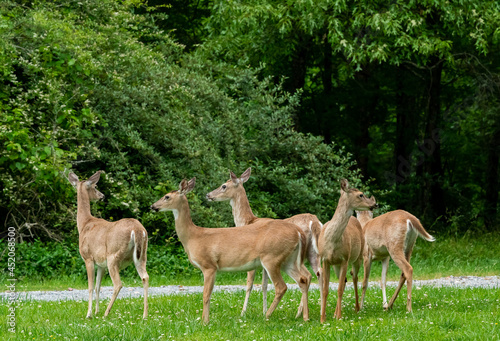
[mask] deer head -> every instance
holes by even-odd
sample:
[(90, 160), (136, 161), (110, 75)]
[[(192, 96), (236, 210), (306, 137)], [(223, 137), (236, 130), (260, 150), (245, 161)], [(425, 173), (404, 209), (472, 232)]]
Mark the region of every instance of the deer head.
[(68, 178), (69, 182), (79, 191), (86, 191), (90, 200), (100, 200), (104, 198), (104, 194), (97, 190), (96, 185), (100, 178), (101, 171), (97, 171), (96, 173), (91, 176), (88, 180), (80, 181), (78, 177), (75, 173), (71, 172), (69, 173)]
[(249, 179), (251, 172), (251, 168), (248, 168), (239, 178), (230, 170), (230, 179), (219, 187), (206, 195), (207, 200), (212, 201), (222, 201), (229, 200), (235, 197), (235, 193), (239, 187)]
[(182, 180), (179, 185), (179, 190), (175, 190), (168, 193), (155, 203), (151, 205), (151, 209), (155, 211), (169, 211), (178, 210), (178, 209), (182, 202), (181, 199), (184, 195), (188, 193), (194, 189), (195, 185), (196, 178), (194, 177), (188, 181), (185, 179)]
[(374, 197), (369, 198), (365, 196), (362, 192), (355, 188), (350, 187), (348, 181), (345, 179), (341, 179), (341, 196), (345, 196), (349, 204), (349, 206), (358, 211), (365, 211), (372, 210), (378, 207)]

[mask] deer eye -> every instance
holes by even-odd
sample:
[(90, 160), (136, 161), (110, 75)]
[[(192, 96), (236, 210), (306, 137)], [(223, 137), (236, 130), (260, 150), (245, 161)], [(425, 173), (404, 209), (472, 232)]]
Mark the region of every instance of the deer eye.
[(359, 197), (362, 198), (363, 198), (363, 194), (360, 194)]
[(165, 198), (165, 201), (171, 198), (169, 196), (165, 196), (164, 200)]
[(226, 185), (222, 185), (222, 189), (226, 189), (227, 186)]

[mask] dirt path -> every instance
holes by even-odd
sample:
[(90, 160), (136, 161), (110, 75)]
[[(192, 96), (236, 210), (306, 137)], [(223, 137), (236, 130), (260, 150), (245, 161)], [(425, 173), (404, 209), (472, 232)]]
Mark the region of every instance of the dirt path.
[[(460, 277), (448, 276), (450, 277), (428, 280), (415, 280), (413, 285), (416, 290), (424, 286), (443, 287), (474, 288), (481, 288), (500, 289), (500, 276), (488, 276), (484, 277), (470, 276), (458, 276)], [(64, 291), (39, 291), (17, 292), (15, 294), (17, 300), (33, 300), (48, 301), (71, 300), (88, 300), (88, 290), (83, 290), (69, 289)], [(149, 296), (201, 293), (204, 287), (200, 286), (192, 286), (170, 285), (171, 286), (149, 287)], [(143, 291), (142, 287), (123, 287), (118, 298), (138, 298), (142, 297)], [(233, 292), (246, 290), (246, 287), (242, 285), (216, 285), (213, 291), (222, 291)], [(112, 287), (102, 287), (100, 297), (103, 299), (110, 298), (112, 293)], [(5, 299), (13, 294), (6, 292), (0, 293), (0, 298)], [(294, 290), (298, 290), (297, 284), (288, 284), (288, 288)], [(380, 287), (379, 282), (370, 282), (370, 287)], [(336, 291), (338, 284), (332, 282), (329, 287)], [(311, 290), (318, 290), (318, 284), (311, 284)], [(396, 286), (397, 282), (388, 282), (387, 286)], [(262, 286), (256, 285), (253, 289), (260, 291)], [(347, 288), (352, 288), (352, 283), (348, 283)], [(274, 290), (271, 284), (268, 290)]]

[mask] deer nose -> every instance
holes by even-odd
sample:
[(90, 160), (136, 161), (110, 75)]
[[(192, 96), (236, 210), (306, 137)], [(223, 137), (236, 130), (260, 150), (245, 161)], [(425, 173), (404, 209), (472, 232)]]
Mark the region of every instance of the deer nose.
[(150, 209), (154, 211), (158, 211), (158, 209), (153, 206), (155, 205), (151, 205), (150, 208)]
[(376, 208), (380, 208), (379, 207), (378, 203), (374, 204), (371, 208), (372, 210)]
[(210, 201), (212, 200), (212, 197), (210, 195), (210, 193), (206, 195), (206, 199)]

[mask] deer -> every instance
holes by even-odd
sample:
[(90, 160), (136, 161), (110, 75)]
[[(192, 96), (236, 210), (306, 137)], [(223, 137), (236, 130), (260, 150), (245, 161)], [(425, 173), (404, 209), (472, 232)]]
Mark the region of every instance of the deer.
[(202, 320), (204, 324), (209, 324), (209, 316), (210, 300), (215, 281), (216, 273), (220, 271), (251, 271), (261, 266), (265, 268), (275, 286), (275, 297), (266, 314), (268, 320), (288, 289), (282, 277), (281, 271), (285, 272), (296, 281), (302, 293), (301, 304), (303, 308), (301, 312), (305, 321), (309, 320), (308, 297), (308, 292), (311, 276), (303, 263), (305, 239), (300, 229), (293, 224), (281, 221), (272, 221), (256, 223), (251, 225), (232, 228), (210, 228), (200, 227), (194, 224), (191, 218), (190, 209), (186, 194), (194, 189), (196, 177), (188, 181), (182, 180), (179, 185), (179, 189), (169, 192), (151, 206), (152, 211), (172, 211), (175, 219), (175, 229), (191, 264), (202, 271), (204, 279)]
[[(245, 190), (243, 184), (249, 180), (251, 173), (251, 168), (249, 168), (238, 177), (230, 170), (230, 179), (217, 188), (206, 195), (207, 201), (229, 201), (231, 206), (235, 225), (236, 227), (240, 226), (249, 225), (258, 222), (272, 221), (274, 219), (268, 218), (258, 218), (253, 213)], [(320, 277), (318, 255), (313, 246), (313, 237), (316, 241), (323, 225), (315, 215), (307, 213), (298, 215), (282, 220), (294, 224), (300, 228), (304, 234), (306, 238), (305, 254), (314, 272), (320, 282)], [(255, 270), (247, 273), (247, 286), (245, 299), (241, 315), (245, 314), (255, 278)], [(267, 309), (267, 293), (268, 275), (264, 269), (262, 286), (263, 298), (263, 312), (265, 313)]]
[[(356, 212), (358, 218), (364, 231), (365, 239), (364, 264), (364, 276), (362, 289), (361, 308), (362, 309), (369, 278), (372, 261), (382, 261), (381, 287), (383, 296), (383, 306), (384, 310), (391, 309), (405, 281), (407, 282), (407, 311), (412, 312), (412, 304), (411, 299), (413, 275), (413, 269), (409, 262), (411, 257), (412, 251), (418, 236), (430, 242), (435, 241), (435, 238), (426, 231), (418, 219), (413, 215), (403, 210), (396, 210), (384, 214), (373, 219), (373, 212), (370, 211)], [(398, 285), (395, 292), (387, 304), (386, 287), (386, 277), (391, 257), (402, 272)]]
[(148, 294), (149, 278), (146, 269), (148, 238), (147, 231), (137, 219), (126, 218), (113, 222), (91, 216), (90, 201), (102, 200), (104, 196), (96, 187), (102, 171), (98, 171), (86, 180), (80, 181), (77, 175), (70, 171), (67, 179), (77, 189), (77, 225), (79, 237), (79, 252), (85, 263), (88, 279), (89, 296), (87, 318), (92, 318), (92, 306), (94, 286), (95, 269), (97, 266), (97, 276), (95, 282), (95, 297), (96, 301), (95, 314), (99, 314), (99, 296), (102, 277), (107, 266), (113, 285), (113, 294), (104, 315), (107, 317), (122, 287), (119, 271), (133, 262), (142, 281), (144, 290), (144, 305), (143, 320), (148, 317), (148, 303), (147, 298)]
[(373, 198), (367, 198), (362, 192), (355, 188), (351, 188), (347, 180), (342, 178), (340, 196), (336, 210), (331, 220), (326, 223), (320, 233), (317, 246), (320, 259), (322, 261), (321, 274), (322, 278), (321, 307), (321, 323), (326, 322), (326, 307), (329, 288), (330, 268), (332, 265), (339, 280), (337, 303), (334, 316), (339, 320), (341, 317), (341, 308), (342, 298), (345, 288), (348, 265), (352, 265), (352, 274), (355, 292), (355, 311), (358, 312), (360, 308), (359, 303), (357, 283), (358, 283), (358, 272), (363, 261), (364, 241), (364, 235), (360, 224), (355, 217), (353, 217), (354, 210), (370, 210), (378, 206)]

